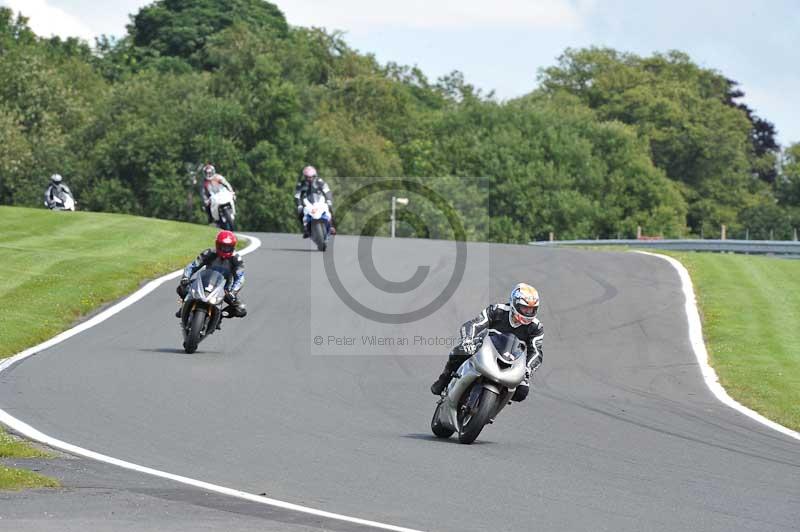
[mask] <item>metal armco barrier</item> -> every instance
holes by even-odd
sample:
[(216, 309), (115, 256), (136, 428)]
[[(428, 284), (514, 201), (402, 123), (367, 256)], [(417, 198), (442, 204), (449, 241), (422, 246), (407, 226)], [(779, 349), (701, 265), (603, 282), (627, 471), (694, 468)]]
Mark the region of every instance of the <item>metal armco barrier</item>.
[(611, 239), (607, 240), (581, 240), (559, 241), (542, 241), (530, 242), (531, 245), (546, 246), (627, 246), (639, 248), (647, 248), (667, 250), (685, 251), (729, 252), (753, 254), (800, 255), (800, 242), (796, 241), (739, 240), (722, 240), (692, 239), (680, 240), (674, 239), (652, 240), (622, 239)]

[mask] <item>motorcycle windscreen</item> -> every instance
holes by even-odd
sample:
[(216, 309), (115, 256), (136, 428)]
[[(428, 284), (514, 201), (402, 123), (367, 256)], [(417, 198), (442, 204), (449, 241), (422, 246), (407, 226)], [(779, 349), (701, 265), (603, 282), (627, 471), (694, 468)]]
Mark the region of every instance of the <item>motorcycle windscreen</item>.
[(507, 360), (513, 360), (525, 355), (525, 348), (523, 343), (515, 336), (511, 334), (490, 334), (488, 338), (489, 338), (497, 352)]
[(225, 276), (219, 271), (212, 269), (204, 269), (197, 275), (201, 282), (207, 292), (212, 292), (216, 287), (223, 286), (227, 283)]
[(310, 204), (314, 204), (324, 199), (323, 198), (319, 193), (313, 192), (311, 192), (307, 194), (306, 198)]

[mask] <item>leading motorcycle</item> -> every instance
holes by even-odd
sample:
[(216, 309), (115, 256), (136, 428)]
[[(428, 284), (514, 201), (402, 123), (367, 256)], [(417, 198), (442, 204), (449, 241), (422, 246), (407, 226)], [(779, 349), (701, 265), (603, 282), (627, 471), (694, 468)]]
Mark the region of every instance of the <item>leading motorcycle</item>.
[(183, 334), (183, 346), (187, 354), (193, 354), (202, 340), (214, 333), (223, 318), (228, 316), (222, 306), (225, 300), (225, 293), (226, 279), (221, 273), (212, 269), (204, 269), (193, 276), (188, 292), (183, 304), (181, 314), (181, 326)]
[(526, 372), (526, 349), (524, 343), (512, 334), (489, 330), (485, 335), (479, 349), (458, 368), (436, 406), (431, 423), (431, 430), (436, 437), (448, 438), (457, 431), (459, 443), (470, 444), (475, 440), (487, 424), (491, 424), (500, 412), (510, 401), (517, 387), (523, 382)]

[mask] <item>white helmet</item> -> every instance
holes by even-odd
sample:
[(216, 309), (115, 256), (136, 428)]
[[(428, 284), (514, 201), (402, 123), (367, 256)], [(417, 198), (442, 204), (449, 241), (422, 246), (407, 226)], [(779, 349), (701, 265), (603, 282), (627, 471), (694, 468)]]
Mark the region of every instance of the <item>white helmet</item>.
[(205, 179), (209, 179), (213, 178), (216, 174), (216, 170), (214, 166), (210, 164), (208, 164), (204, 166), (203, 170), (204, 176), (205, 174)]
[(509, 302), (511, 309), (509, 320), (512, 327), (517, 327), (521, 325), (527, 325), (533, 322), (536, 316), (540, 304), (540, 300), (538, 292), (533, 286), (523, 283), (519, 283), (513, 289), (511, 293)]
[(63, 179), (63, 177), (59, 174), (52, 174), (50, 180), (55, 183), (61, 183)]

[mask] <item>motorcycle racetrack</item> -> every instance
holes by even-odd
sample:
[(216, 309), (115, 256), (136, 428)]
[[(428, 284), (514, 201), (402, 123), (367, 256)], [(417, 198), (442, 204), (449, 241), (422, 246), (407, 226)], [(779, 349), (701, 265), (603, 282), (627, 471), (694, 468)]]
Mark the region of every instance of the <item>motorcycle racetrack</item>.
[[(102, 323), (0, 373), (0, 408), (44, 433), (86, 449), (164, 471), (313, 508), (415, 529), (437, 531), (524, 530), (549, 531), (747, 531), (800, 530), (800, 443), (724, 406), (707, 390), (691, 347), (679, 274), (666, 262), (646, 255), (504, 245), (468, 244), (462, 279), (439, 308), (427, 315), (415, 311), (444, 291), (458, 260), (453, 243), (427, 240), (336, 237), (329, 258), (336, 268), (336, 279), (310, 242), (295, 235), (259, 234), (263, 246), (245, 257), (247, 280), (242, 295), (250, 314), (244, 319), (229, 320), (191, 356), (182, 352), (173, 281)], [(532, 282), (541, 292), (545, 359), (527, 401), (507, 407), (471, 446), (432, 437), (429, 426), (436, 399), (427, 389), (440, 371), (460, 325), (491, 302), (502, 301), (516, 282)], [(342, 528), (343, 524), (300, 514), (297, 522), (322, 530)], [(353, 302), (390, 316), (411, 312), (409, 320), (377, 320)], [(280, 525), (265, 520), (264, 530), (281, 530)], [(401, 292), (415, 278), (416, 290)], [(343, 529), (367, 529), (350, 522)]]

